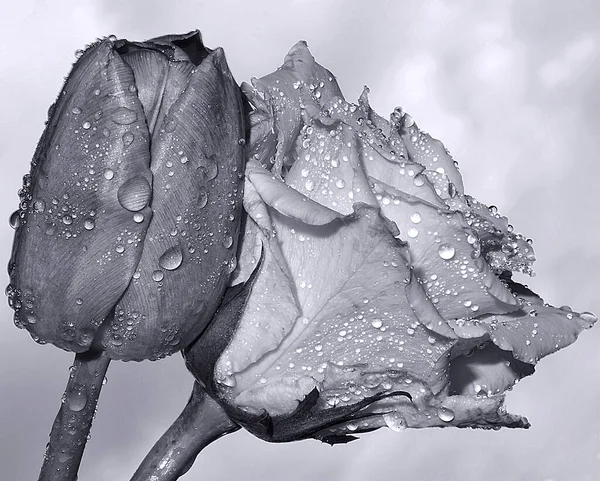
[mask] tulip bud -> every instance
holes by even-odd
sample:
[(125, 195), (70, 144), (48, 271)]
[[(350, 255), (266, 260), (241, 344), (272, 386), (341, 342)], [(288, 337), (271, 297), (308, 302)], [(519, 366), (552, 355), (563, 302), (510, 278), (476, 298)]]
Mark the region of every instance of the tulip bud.
[(240, 216), (245, 142), (241, 94), (227, 66), (222, 49), (208, 50), (202, 43), (199, 31), (184, 35), (162, 37), (141, 43), (107, 38), (89, 47), (76, 63), (55, 105), (51, 108), (48, 123), (37, 148), (29, 173), (24, 179), (10, 270), (9, 302), (15, 310), (15, 323), (29, 330), (34, 339), (76, 352), (86, 352), (93, 343), (114, 359), (132, 360), (157, 359), (178, 351), (200, 334), (216, 309), (234, 266)]

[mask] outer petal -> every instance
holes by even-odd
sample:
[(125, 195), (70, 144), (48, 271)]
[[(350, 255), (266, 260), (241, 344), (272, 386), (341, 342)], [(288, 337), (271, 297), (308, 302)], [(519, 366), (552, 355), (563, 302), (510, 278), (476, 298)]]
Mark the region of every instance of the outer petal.
[(141, 255), (144, 238), (152, 214), (149, 207), (152, 178), (150, 170), (149, 139), (142, 106), (135, 92), (133, 71), (114, 53), (112, 41), (104, 41), (91, 47), (75, 65), (55, 106), (33, 159), (31, 177), (24, 186), (21, 209), (22, 223), (16, 234), (11, 276), (13, 304), (23, 306), (16, 311), (19, 322), (28, 328), (34, 337), (77, 352), (88, 350), (98, 327), (125, 291)]
[[(226, 376), (217, 375), (218, 379), (233, 379), (222, 393), (229, 403), (257, 412), (264, 408), (272, 415), (288, 414), (295, 410), (299, 403), (316, 385), (320, 393), (314, 408), (318, 411), (338, 406), (356, 405), (368, 398), (393, 392), (400, 385), (406, 387), (414, 379), (422, 379), (438, 390), (444, 386), (446, 373), (436, 367), (454, 342), (422, 325), (418, 316), (427, 313), (422, 304), (428, 303), (418, 284), (410, 282), (410, 274), (404, 258), (404, 247), (391, 236), (385, 223), (373, 208), (361, 207), (357, 213), (329, 226), (313, 227), (277, 219), (278, 235), (296, 285), (299, 314), (294, 317), (282, 315), (289, 310), (271, 310), (263, 298), (271, 296), (276, 285), (280, 285), (284, 292), (291, 292), (286, 281), (283, 285), (269, 266), (268, 258), (257, 278), (256, 287), (263, 277), (271, 278), (269, 289), (253, 290), (233, 340), (217, 364), (216, 373), (228, 371)], [(271, 333), (265, 342), (248, 342), (247, 330), (255, 331), (259, 325), (268, 326), (267, 332), (274, 333), (284, 328), (278, 342), (273, 343)], [(283, 230), (292, 229), (307, 238), (301, 242), (282, 235)], [(252, 354), (253, 364), (246, 361), (233, 369), (236, 360), (245, 358), (245, 351)], [(335, 279), (323, 274), (332, 271), (339, 272)], [(321, 252), (319, 258), (309, 252)], [(314, 262), (320, 263), (320, 269), (315, 269)], [(434, 321), (430, 316), (422, 321)]]
[(154, 179), (153, 220), (149, 228), (144, 249), (134, 280), (119, 303), (104, 341), (111, 356), (126, 359), (159, 358), (181, 349), (199, 335), (216, 309), (235, 264), (235, 256), (241, 210), (244, 130), (242, 120), (242, 105), (239, 90), (230, 74), (221, 49), (217, 49), (206, 58), (193, 74), (186, 90), (172, 106), (168, 116), (175, 121), (175, 128), (160, 129), (153, 139), (152, 151)]

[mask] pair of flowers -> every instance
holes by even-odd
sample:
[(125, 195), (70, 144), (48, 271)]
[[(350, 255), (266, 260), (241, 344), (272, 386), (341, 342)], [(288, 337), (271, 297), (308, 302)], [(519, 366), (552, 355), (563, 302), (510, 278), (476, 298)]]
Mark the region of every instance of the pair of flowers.
[[(553, 308), (511, 277), (513, 272), (530, 273), (534, 255), (529, 241), (514, 232), (503, 216), (464, 193), (460, 172), (442, 144), (421, 130), (402, 109), (396, 109), (387, 121), (370, 108), (366, 89), (356, 105), (345, 100), (333, 75), (316, 62), (302, 41), (293, 47), (279, 70), (241, 88), (252, 108), (247, 110), (220, 51), (205, 49), (197, 33), (136, 43), (109, 38), (91, 47), (77, 62), (54, 109), (23, 187), (8, 293), (18, 322), (39, 339), (79, 353), (99, 352), (102, 359), (156, 359), (183, 349), (187, 365), (198, 381), (189, 406), (210, 404), (223, 418), (222, 433), (240, 425), (267, 441), (288, 441), (310, 437), (333, 443), (350, 441), (354, 434), (387, 426), (395, 430), (427, 426), (529, 427), (525, 418), (506, 413), (502, 405), (506, 389), (531, 372), (538, 359), (573, 342), (580, 331), (595, 322), (594, 315)], [(137, 476), (163, 469), (160, 446)], [(165, 468), (176, 477), (196, 454), (188, 451), (186, 459)], [(177, 436), (194, 422), (189, 410)]]

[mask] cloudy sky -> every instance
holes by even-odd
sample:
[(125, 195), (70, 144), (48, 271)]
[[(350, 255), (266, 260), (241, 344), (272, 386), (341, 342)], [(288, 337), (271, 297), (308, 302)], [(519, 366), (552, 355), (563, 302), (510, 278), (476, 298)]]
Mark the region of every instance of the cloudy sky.
[[(306, 39), (316, 59), (335, 73), (347, 98), (356, 99), (365, 83), (371, 88), (372, 106), (385, 116), (398, 104), (407, 109), (422, 127), (443, 141), (460, 163), (467, 191), (485, 203), (497, 205), (519, 232), (535, 240), (537, 276), (526, 282), (549, 303), (600, 312), (598, 273), (600, 269), (600, 220), (595, 203), (599, 201), (600, 99), (600, 13), (595, 0), (568, 2), (555, 0), (503, 1), (492, 2), (461, 1), (333, 1), (318, 0), (221, 2), (212, 1), (104, 0), (92, 1), (3, 0), (0, 24), (0, 102), (1, 218), (7, 219), (17, 205), (16, 193), (42, 130), (48, 106), (53, 102), (74, 59), (74, 51), (101, 36), (112, 34), (134, 40), (200, 28), (208, 47), (224, 46), (231, 70), (238, 81), (266, 74), (279, 66), (287, 50), (299, 39)], [(534, 426), (528, 431), (479, 432), (468, 430), (377, 431), (350, 445), (331, 447), (313, 441), (271, 446), (242, 431), (226, 437), (207, 448), (183, 480), (263, 480), (296, 481), (314, 479), (354, 481), (384, 479), (420, 481), (441, 480), (600, 481), (600, 420), (596, 403), (600, 396), (600, 327), (584, 333), (575, 345), (542, 361), (535, 375), (521, 382), (508, 397), (508, 409), (526, 415)], [(156, 363), (112, 363), (79, 477), (83, 481), (127, 480), (150, 447), (183, 408), (193, 382), (178, 355)], [(40, 346), (13, 325), (11, 311), (4, 302), (0, 309), (0, 463), (3, 480), (36, 480), (51, 423), (57, 410), (73, 356), (51, 346)], [(13, 234), (6, 221), (1, 229), (0, 250), (7, 263)]]

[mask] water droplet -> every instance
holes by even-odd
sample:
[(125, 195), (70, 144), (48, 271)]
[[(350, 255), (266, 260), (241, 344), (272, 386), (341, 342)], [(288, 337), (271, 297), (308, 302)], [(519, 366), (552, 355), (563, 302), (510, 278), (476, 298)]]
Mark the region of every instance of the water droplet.
[(103, 112), (100, 108), (94, 115), (95, 120), (100, 120), (102, 118)]
[(119, 203), (126, 209), (130, 211), (138, 211), (146, 207), (150, 199), (151, 194), (151, 190), (150, 186), (145, 178), (141, 176), (136, 176), (129, 179), (118, 189), (117, 196)]
[(64, 215), (62, 219), (63, 223), (66, 225), (71, 225), (73, 221), (72, 217), (69, 215)]
[(76, 302), (77, 305), (82, 305), (83, 303), (83, 302), (82, 298), (77, 298), (75, 302)]
[(132, 84), (128, 87), (128, 90), (132, 93), (133, 93), (137, 92), (137, 88), (136, 85)]
[(446, 243), (441, 245), (438, 249), (438, 253), (441, 258), (445, 260), (449, 260), (453, 258), (455, 255), (455, 248), (449, 244)]
[(159, 282), (164, 279), (164, 274), (163, 272), (159, 270), (155, 270), (152, 274), (152, 279), (157, 282)]
[(411, 222), (417, 224), (421, 222), (422, 218), (420, 214), (421, 213), (415, 212), (410, 217)]
[(46, 204), (45, 206), (45, 201), (40, 199), (35, 201), (33, 206), (36, 213), (43, 213), (45, 210)]
[(144, 215), (138, 212), (136, 212), (133, 216), (133, 218), (134, 222), (139, 223), (143, 222), (144, 218)]
[(17, 210), (10, 215), (9, 222), (10, 227), (14, 229), (17, 229), (21, 224), (20, 214), (18, 210)]
[(371, 323), (373, 327), (378, 329), (382, 327), (383, 323), (383, 321), (382, 320), (377, 318), (378, 319), (373, 319)]
[(118, 244), (120, 245), (117, 245), (115, 249), (117, 253), (123, 253), (125, 249), (125, 248), (122, 244)]
[(342, 179), (338, 179), (335, 184), (337, 185), (335, 186), (341, 189), (344, 188), (346, 184), (344, 180)]
[(123, 134), (122, 139), (124, 146), (127, 147), (131, 145), (133, 143), (134, 139), (134, 134), (130, 132), (127, 132)]
[(120, 125), (129, 125), (136, 121), (138, 117), (136, 112), (126, 107), (120, 107), (116, 109), (112, 116), (114, 122)]
[(103, 174), (105, 179), (107, 180), (111, 180), (114, 176), (114, 171), (108, 168), (106, 168)]
[(82, 109), (76, 106), (72, 108), (71, 112), (76, 115), (78, 115), (82, 113)]
[(87, 130), (91, 128), (91, 123), (89, 121), (85, 121), (82, 125), (83, 129)]
[(418, 229), (412, 227), (408, 229), (407, 234), (408, 236), (412, 238), (416, 238), (418, 235), (419, 234)]
[(477, 242), (477, 237), (475, 235), (471, 234), (470, 233), (467, 237), (467, 241), (469, 244), (473, 244)]
[(315, 185), (314, 181), (310, 179), (306, 181), (305, 186), (306, 190), (311, 191), (314, 189)]
[(437, 409), (437, 414), (440, 420), (444, 422), (449, 422), (453, 421), (455, 417), (455, 413), (450, 409), (445, 407), (441, 407)]
[(180, 157), (180, 161), (182, 164), (186, 164), (189, 160), (187, 156), (184, 155)]
[(406, 423), (403, 417), (399, 413), (395, 412), (391, 412), (383, 415), (383, 419), (387, 426), (391, 429), (396, 432), (400, 432), (406, 429)]
[(95, 222), (93, 219), (89, 218), (88, 218), (84, 220), (84, 228), (87, 230), (93, 230), (95, 226)]
[(224, 237), (222, 245), (227, 249), (231, 248), (233, 244), (234, 240), (232, 236), (228, 234), (227, 233)]
[[(164, 269), (169, 270), (175, 270), (181, 265), (183, 258), (181, 247), (177, 245), (170, 248), (165, 251), (161, 256), (159, 260), (159, 266)], [(154, 272), (160, 272), (159, 270)]]
[(415, 186), (420, 187), (424, 185), (425, 183), (425, 181), (422, 175), (417, 175), (419, 176), (415, 176), (413, 182)]
[(198, 208), (203, 208), (207, 205), (208, 201), (208, 192), (206, 188), (207, 187), (201, 186), (198, 191), (197, 204)]
[(70, 411), (78, 412), (84, 409), (87, 403), (87, 395), (84, 388), (80, 387), (69, 391), (66, 395), (66, 402), (68, 407)]

